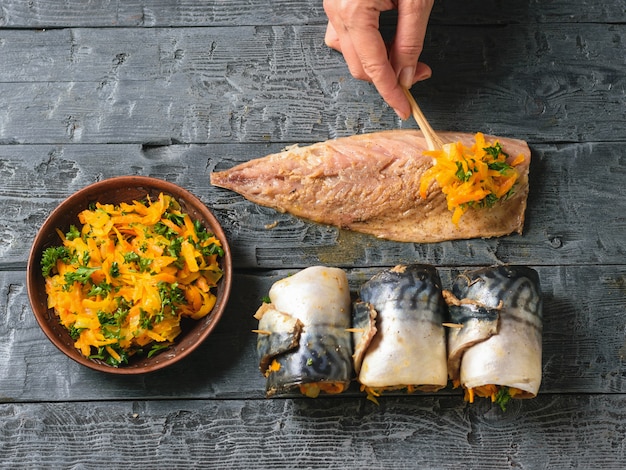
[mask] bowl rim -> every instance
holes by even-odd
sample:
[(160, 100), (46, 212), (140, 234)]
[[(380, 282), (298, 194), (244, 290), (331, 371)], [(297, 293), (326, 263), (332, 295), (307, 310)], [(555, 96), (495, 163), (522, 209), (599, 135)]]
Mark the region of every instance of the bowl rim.
[[(64, 354), (76, 362), (94, 370), (119, 375), (138, 375), (157, 371), (180, 361), (189, 355), (201, 345), (214, 329), (224, 313), (229, 299), (232, 282), (232, 255), (228, 241), (221, 225), (209, 207), (196, 196), (186, 189), (176, 184), (155, 177), (132, 175), (107, 178), (87, 185), (68, 196), (52, 210), (38, 230), (32, 243), (28, 258), (26, 278), (28, 295), (31, 308), (37, 322), (47, 338)], [(202, 215), (203, 223), (220, 241), (225, 254), (220, 260), (223, 275), (218, 284), (218, 293), (216, 303), (210, 313), (196, 322), (207, 322), (190, 345), (176, 349), (177, 341), (172, 347), (176, 352), (163, 360), (158, 359), (166, 350), (151, 359), (158, 358), (148, 364), (139, 365), (125, 365), (117, 367), (85, 357), (76, 349), (69, 351), (70, 347), (56, 332), (43, 316), (44, 312), (41, 305), (36, 303), (37, 293), (34, 289), (40, 290), (43, 278), (40, 267), (41, 256), (44, 249), (54, 244), (47, 243), (46, 235), (58, 228), (55, 224), (57, 218), (64, 216), (69, 206), (79, 205), (82, 200), (105, 202), (98, 199), (98, 194), (104, 189), (106, 194), (114, 192), (118, 188), (128, 188), (145, 189), (148, 195), (150, 191), (168, 193), (184, 206), (189, 206)], [(57, 318), (52, 309), (46, 309), (45, 314)], [(120, 199), (117, 203), (129, 199)]]

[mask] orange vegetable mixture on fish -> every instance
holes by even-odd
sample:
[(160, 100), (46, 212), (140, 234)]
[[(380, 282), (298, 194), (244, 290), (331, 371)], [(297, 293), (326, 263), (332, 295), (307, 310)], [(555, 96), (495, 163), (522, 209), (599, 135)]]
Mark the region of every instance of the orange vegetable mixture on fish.
[(441, 150), (425, 151), (425, 155), (433, 156), (434, 164), (423, 174), (420, 185), (420, 196), (425, 199), (431, 182), (435, 180), (446, 196), (448, 209), (453, 212), (452, 221), (457, 224), (464, 213), (471, 207), (490, 208), (499, 201), (506, 199), (514, 194), (514, 186), (519, 176), (516, 167), (524, 162), (525, 158), (523, 154), (512, 157), (503, 151), (498, 141), (492, 142), (487, 142), (483, 133), (476, 133), (475, 142), (471, 147), (467, 147), (461, 142), (445, 144)]
[(317, 222), (397, 241), (427, 243), (458, 239), (487, 238), (522, 232), (528, 193), (528, 175), (531, 155), (528, 145), (520, 140), (463, 133), (439, 132), (440, 139), (449, 143), (442, 152), (429, 153), (424, 135), (419, 130), (391, 130), (340, 138), (301, 147), (297, 146), (211, 174), (211, 184), (238, 192), (252, 202)]
[(125, 203), (117, 205), (96, 203), (94, 207), (79, 213), (81, 228), (72, 225), (66, 235), (57, 229), (63, 245), (48, 248), (43, 252), (42, 265), (48, 297), (48, 307), (54, 310), (75, 341), (75, 346), (85, 356), (104, 361), (113, 366), (124, 365), (133, 354), (152, 355), (172, 344), (181, 331), (182, 318), (200, 319), (211, 311), (217, 299), (212, 290), (222, 276), (218, 258), (224, 254), (219, 240), (198, 221), (193, 222), (188, 214), (183, 213), (177, 201), (169, 195), (161, 194), (156, 201)]

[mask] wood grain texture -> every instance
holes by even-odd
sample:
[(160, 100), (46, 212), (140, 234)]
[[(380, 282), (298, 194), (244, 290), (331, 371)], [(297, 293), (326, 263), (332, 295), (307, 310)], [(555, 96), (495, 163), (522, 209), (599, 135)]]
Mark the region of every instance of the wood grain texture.
[(275, 24), (301, 24), (325, 19), (321, 0), (282, 0), (278, 2), (267, 0), (231, 0), (227, 1), (213, 0), (159, 0), (143, 1), (139, 0), (84, 2), (77, 0), (64, 1), (54, 0), (37, 0), (25, 3), (18, 0), (3, 1), (0, 19), (0, 25), (14, 27), (37, 28), (68, 27), (77, 24), (94, 27), (161, 27), (184, 26), (188, 27), (203, 26), (233, 26)]
[[(0, 87), (3, 98), (0, 108), (0, 144), (91, 143), (131, 143), (150, 144), (250, 142), (314, 142), (339, 136), (416, 125), (411, 121), (402, 123), (369, 84), (350, 78), (342, 56), (323, 45), (324, 25), (306, 26), (255, 26), (179, 29), (129, 29), (121, 36), (118, 29), (57, 29), (36, 33), (18, 30), (0, 30)], [(582, 31), (577, 24), (521, 24), (497, 28), (474, 26), (433, 26), (422, 59), (433, 67), (433, 78), (415, 86), (413, 92), (435, 129), (490, 133), (537, 142), (572, 142), (623, 141), (626, 137), (626, 65), (622, 59), (626, 25), (588, 24)]]
[(549, 395), (524, 402), (517, 402), (504, 413), (485, 401), (468, 407), (449, 397), (386, 398), (377, 406), (363, 399), (188, 401), (184, 400), (149, 402), (6, 404), (0, 406), (0, 463), (4, 467), (21, 467), (26, 460), (38, 468), (101, 468), (104, 461), (110, 469), (164, 468), (249, 469), (331, 468), (360, 469), (408, 468), (431, 469), (501, 469), (505, 468), (550, 469), (594, 468), (621, 469), (626, 455), (625, 439), (626, 399), (621, 395), (606, 395), (593, 398), (585, 395), (556, 396)]
[[(80, 25), (94, 27), (162, 27), (229, 26), (279, 24), (308, 24), (327, 21), (320, 0), (282, 0), (278, 2), (270, 0), (156, 0), (146, 1), (138, 0), (86, 2), (78, 0), (4, 0), (0, 12), (0, 26), (16, 28), (54, 28)], [(548, 2), (533, 0), (506, 2), (495, 0), (483, 0), (479, 7), (464, 0), (449, 0), (444, 2), (435, 2), (431, 18), (431, 23), (462, 24), (489, 24), (566, 22), (564, 23), (595, 22), (621, 23), (626, 17), (626, 8), (624, 0), (614, 0), (599, 2), (557, 0)]]
[[(224, 316), (215, 331), (203, 345), (181, 364), (143, 377), (117, 377), (91, 371), (63, 356), (45, 337), (38, 327), (30, 310), (22, 271), (0, 272), (0, 298), (4, 299), (0, 332), (0, 389), (3, 401), (16, 402), (159, 398), (190, 398), (205, 399), (260, 398), (264, 396), (265, 382), (259, 371), (256, 350), (256, 335), (251, 332), (258, 326), (253, 315), (274, 282), (295, 271), (280, 271), (235, 273), (232, 296)], [(626, 317), (622, 314), (626, 308), (626, 265), (611, 266), (537, 267), (544, 294), (543, 379), (540, 393), (626, 393)], [(379, 270), (375, 268), (349, 269), (349, 278), (353, 296), (357, 295), (359, 287)], [(438, 267), (444, 286), (450, 287), (452, 277), (465, 269)], [(449, 388), (437, 394), (451, 395), (462, 401), (460, 391)], [(354, 386), (349, 395), (363, 397)]]
[(439, 265), (485, 265), (497, 263), (512, 263), (540, 265), (601, 264), (626, 264), (626, 190), (623, 184), (626, 165), (621, 144), (589, 143), (590, 144), (531, 145), (533, 154), (530, 173), (530, 191), (524, 235), (485, 240), (456, 241), (434, 244), (396, 243), (313, 223), (252, 204), (233, 192), (210, 186), (209, 172), (277, 151), (285, 145), (275, 144), (220, 144), (200, 146), (68, 145), (0, 146), (0, 202), (3, 212), (0, 222), (0, 267), (24, 267), (33, 238), (50, 211), (67, 196), (90, 183), (122, 174), (138, 174), (162, 178), (187, 188), (203, 200), (214, 212), (223, 225), (232, 247), (236, 268), (290, 268), (322, 263), (343, 266), (388, 266), (413, 260)]
[[(370, 84), (352, 79), (342, 56), (322, 43), (327, 20), (320, 0), (123, 0), (3, 0), (0, 4), (0, 468), (251, 468), (588, 469), (622, 469), (626, 456), (626, 204), (624, 143), (626, 139), (626, 0), (480, 1), (435, 1), (422, 60), (433, 67), (433, 77), (412, 90), (435, 129), (478, 131), (528, 140), (532, 149), (531, 188), (524, 235), (426, 245), (390, 242), (311, 223), (249, 203), (236, 194), (208, 185), (210, 172), (277, 151), (288, 145), (414, 125), (399, 121)], [(389, 395), (374, 406), (354, 385), (345, 396), (312, 400), (295, 397), (267, 400), (257, 363), (253, 314), (273, 282), (314, 263), (346, 267), (352, 292), (381, 268), (409, 262), (436, 264), (445, 287), (458, 272), (471, 267), (514, 262), (537, 267), (544, 292), (543, 381), (538, 398), (511, 404), (505, 414), (485, 400), (466, 406), (459, 390), (447, 388), (435, 394)], [(25, 286), (25, 264), (33, 237), (51, 210), (64, 198), (93, 181), (124, 174), (150, 175), (176, 183), (198, 195), (218, 216), (234, 249), (235, 279), (229, 308), (209, 340), (177, 366), (142, 377), (109, 376), (84, 368), (62, 355), (44, 336), (31, 313)], [(394, 33), (394, 13), (382, 15), (381, 28), (387, 39)]]

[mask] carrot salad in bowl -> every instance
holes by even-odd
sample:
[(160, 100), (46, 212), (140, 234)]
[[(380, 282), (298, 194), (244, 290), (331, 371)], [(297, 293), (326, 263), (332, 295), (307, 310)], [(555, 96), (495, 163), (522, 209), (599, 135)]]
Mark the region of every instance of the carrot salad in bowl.
[(183, 319), (197, 320), (207, 315), (215, 305), (216, 296), (213, 291), (223, 274), (219, 261), (224, 254), (220, 241), (199, 222), (191, 220), (172, 196), (161, 193), (157, 200), (135, 201), (116, 205), (96, 203), (79, 214), (80, 227), (72, 226), (66, 234), (57, 229), (62, 245), (47, 248), (43, 253), (41, 263), (48, 299), (48, 307), (53, 309), (75, 342), (74, 346), (85, 356), (115, 366), (126, 364), (131, 356), (138, 354), (150, 357), (172, 344), (181, 331)]

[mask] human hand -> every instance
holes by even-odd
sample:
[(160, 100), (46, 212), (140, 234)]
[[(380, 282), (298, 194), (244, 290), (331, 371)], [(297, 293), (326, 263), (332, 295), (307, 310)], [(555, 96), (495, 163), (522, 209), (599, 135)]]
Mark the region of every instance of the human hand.
[[(356, 78), (372, 82), (382, 97), (402, 119), (407, 119), (411, 112), (409, 103), (401, 87), (410, 88), (415, 82), (429, 78), (432, 72), (429, 66), (418, 61), (423, 48), (428, 21), (434, 0), (324, 0), (323, 5), (329, 19), (325, 39), (327, 45), (343, 54), (351, 74)], [(393, 43), (388, 51), (379, 29), (380, 12), (398, 9), (398, 17), (396, 33)]]

